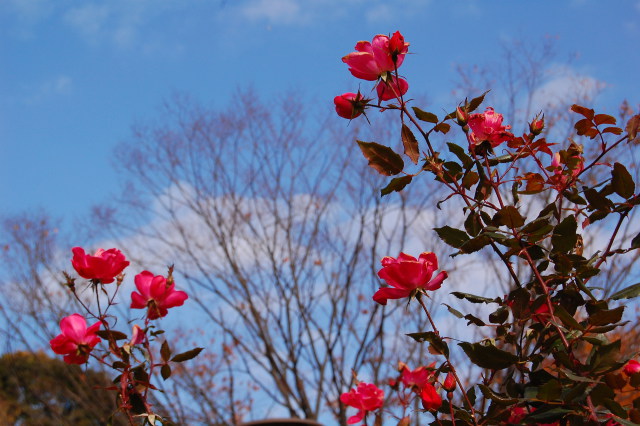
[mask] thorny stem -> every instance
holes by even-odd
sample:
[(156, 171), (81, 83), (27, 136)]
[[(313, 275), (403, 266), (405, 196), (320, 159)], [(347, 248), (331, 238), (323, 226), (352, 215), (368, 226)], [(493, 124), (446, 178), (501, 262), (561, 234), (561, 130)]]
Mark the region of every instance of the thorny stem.
[[(462, 197), (467, 207), (471, 211), (475, 211), (475, 208), (469, 200), (476, 201), (465, 194), (459, 183), (445, 170), (444, 171), (453, 183), (453, 188), (450, 183), (444, 182), (447, 187)], [(406, 106), (403, 102), (401, 105), (401, 111), (407, 116), (424, 138), (427, 144), (431, 156), (435, 155), (435, 152), (429, 140), (429, 133), (424, 131), (419, 123), (409, 112), (406, 108)], [(498, 255), (507, 268), (513, 280), (519, 287), (521, 286), (520, 282), (511, 264), (497, 246), (493, 240), (490, 244), (495, 253)]]
[[(454, 366), (451, 362), (447, 354), (442, 354), (444, 355), (451, 372), (452, 373), (465, 400), (471, 411), (473, 421), (475, 425), (479, 425), (478, 421), (477, 421), (474, 408), (469, 399), (466, 391), (460, 379)], [(433, 329), (435, 334), (440, 337), (439, 331), (434, 322), (424, 302), (420, 296), (415, 299), (417, 299), (424, 311)], [(451, 421), (454, 421), (453, 417)]]
[[(601, 265), (605, 262), (609, 254), (615, 239), (625, 218), (628, 216), (630, 209), (623, 212), (625, 213), (620, 214), (618, 221), (610, 239), (606, 248), (601, 257), (595, 265), (594, 268), (599, 269)], [(583, 282), (585, 283), (590, 279), (588, 278)]]

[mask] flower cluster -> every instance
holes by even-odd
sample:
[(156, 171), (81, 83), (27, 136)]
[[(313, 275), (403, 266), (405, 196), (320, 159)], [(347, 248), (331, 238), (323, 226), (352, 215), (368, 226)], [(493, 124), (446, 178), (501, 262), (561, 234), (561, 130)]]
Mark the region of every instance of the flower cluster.
[(360, 422), (365, 417), (368, 412), (375, 411), (383, 406), (384, 398), (384, 391), (380, 389), (374, 384), (371, 384), (360, 382), (356, 388), (344, 393), (340, 397), (340, 401), (344, 404), (358, 409), (358, 413), (347, 420), (348, 425)]
[[(185, 292), (176, 290), (172, 276), (168, 279), (162, 276), (154, 276), (150, 271), (144, 271), (133, 278), (138, 291), (131, 294), (131, 309), (147, 309), (146, 316), (146, 322), (166, 316), (169, 308), (181, 306), (188, 297)], [(102, 324), (106, 324), (104, 314), (95, 316), (100, 320), (88, 328), (85, 317), (76, 313), (61, 320), (60, 325), (61, 333), (50, 341), (50, 346), (55, 353), (64, 355), (64, 361), (71, 364), (83, 364), (87, 362), (91, 352), (101, 340), (97, 333)], [(73, 255), (71, 262), (73, 267), (79, 275), (95, 284), (111, 284), (118, 276), (120, 283), (124, 269), (130, 264), (120, 250), (113, 248), (106, 250), (100, 249), (93, 255), (87, 255), (82, 247), (74, 247), (72, 251)], [(144, 342), (145, 332), (139, 325), (134, 325), (130, 344), (135, 345)]]
[(584, 169), (584, 159), (582, 156), (581, 148), (572, 143), (568, 150), (557, 152), (553, 154), (551, 164), (547, 169), (551, 173), (547, 181), (550, 186), (559, 192), (563, 192), (568, 187), (575, 183), (578, 177)]
[[(399, 98), (408, 91), (408, 82), (397, 74), (398, 69), (402, 64), (408, 51), (409, 43), (405, 42), (404, 38), (400, 32), (396, 31), (391, 37), (384, 35), (376, 35), (371, 42), (367, 41), (359, 41), (355, 47), (355, 51), (344, 56), (341, 60), (349, 66), (349, 70), (354, 77), (369, 81), (377, 81), (376, 90), (379, 101), (386, 101)], [(352, 119), (362, 114), (371, 100), (350, 92), (335, 97), (334, 102), (337, 114), (342, 118)]]
[[(411, 371), (405, 363), (399, 363), (400, 378), (398, 382), (402, 384), (404, 389), (414, 393), (419, 396), (424, 409), (428, 411), (436, 411), (442, 406), (442, 399), (435, 387), (436, 379), (435, 362), (427, 367), (421, 366)], [(401, 397), (401, 402), (408, 407), (410, 401), (407, 401), (406, 398)]]

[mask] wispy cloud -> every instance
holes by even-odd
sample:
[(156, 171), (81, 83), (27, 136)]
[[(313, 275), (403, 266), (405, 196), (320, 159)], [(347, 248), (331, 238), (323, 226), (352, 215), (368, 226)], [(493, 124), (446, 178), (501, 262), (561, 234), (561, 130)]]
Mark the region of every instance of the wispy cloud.
[(375, 0), (365, 1), (361, 0), (249, 0), (240, 4), (237, 8), (242, 18), (252, 21), (264, 21), (270, 25), (280, 25), (295, 26), (324, 23), (338, 19), (346, 18), (354, 15), (363, 16), (368, 23), (382, 23), (392, 21), (413, 15), (427, 6), (430, 2), (423, 0), (393, 0), (389, 1)]
[(307, 11), (304, 10), (299, 1), (295, 0), (254, 0), (245, 5), (240, 9), (243, 16), (253, 21), (260, 20), (266, 20), (270, 23), (275, 24), (301, 24), (307, 22), (309, 18)]
[(46, 81), (30, 90), (30, 94), (25, 98), (24, 102), (27, 104), (36, 104), (56, 96), (63, 96), (71, 93), (73, 86), (73, 80), (68, 76), (64, 75), (60, 75)]
[(560, 106), (566, 103), (573, 103), (593, 99), (597, 93), (605, 87), (605, 83), (591, 76), (579, 72), (568, 66), (558, 66), (547, 69), (548, 80), (535, 91), (532, 98), (532, 109), (536, 111), (539, 110), (546, 110)]

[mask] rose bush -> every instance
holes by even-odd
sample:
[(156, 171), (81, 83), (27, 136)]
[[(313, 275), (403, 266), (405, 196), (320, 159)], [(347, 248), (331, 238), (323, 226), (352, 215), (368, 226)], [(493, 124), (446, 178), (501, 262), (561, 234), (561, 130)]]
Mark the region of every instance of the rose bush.
[[(379, 277), (387, 283), (372, 296), (374, 301), (385, 306), (390, 298), (417, 302), (432, 329), (408, 334), (415, 341), (428, 344), (430, 353), (443, 357), (442, 361), (412, 371), (402, 364), (399, 378), (388, 381), (398, 398), (387, 398), (383, 412), (400, 405), (399, 425), (410, 425), (412, 416), (421, 417), (420, 411), (406, 412), (417, 396), (435, 424), (640, 424), (640, 364), (621, 353), (621, 340), (610, 333), (625, 324), (622, 318), (625, 307), (616, 301), (640, 297), (640, 284), (634, 284), (612, 294), (590, 282), (600, 273), (605, 262), (640, 249), (640, 235), (623, 242), (617, 241), (620, 228), (640, 202), (633, 179), (622, 158), (611, 154), (631, 142), (638, 143), (640, 115), (632, 116), (624, 128), (618, 127), (616, 118), (576, 104), (570, 108), (578, 117), (566, 148), (552, 152), (544, 134), (545, 122), (541, 113), (532, 119), (522, 136), (515, 136), (501, 114), (489, 105), (482, 114), (474, 111), (484, 102), (486, 93), (463, 102), (443, 117), (411, 105), (403, 96), (407, 89), (397, 71), (409, 47), (403, 38), (376, 36), (373, 43), (359, 42), (355, 52), (343, 58), (354, 77), (377, 81), (378, 105), (367, 103), (363, 109), (379, 108), (382, 112), (399, 112), (399, 133), (404, 155), (413, 165), (406, 166), (403, 156), (392, 147), (373, 142), (357, 142), (369, 165), (382, 175), (393, 177), (380, 195), (403, 191), (422, 174), (431, 174), (442, 186), (439, 205), (456, 197), (464, 206), (461, 225), (434, 228), (435, 234), (453, 250), (452, 257), (484, 251), (491, 253), (510, 278), (510, 294), (488, 297), (455, 291), (450, 294), (468, 302), (494, 308), (487, 318), (461, 312), (447, 305), (449, 313), (477, 328), (486, 337), (476, 342), (466, 342), (442, 335), (423, 299), (439, 288), (448, 274), (444, 271), (432, 277), (438, 266), (435, 253), (423, 253), (417, 258), (404, 254), (383, 258)], [(597, 220), (610, 222), (598, 232), (608, 232), (605, 246), (585, 257), (583, 236)], [(453, 340), (474, 368), (468, 377), (459, 376), (449, 345)], [(453, 124), (459, 127), (462, 143), (449, 142), (439, 147), (433, 135), (450, 133)], [(587, 142), (598, 141), (588, 159), (579, 141)], [(525, 211), (525, 207), (542, 204), (538, 211)]]
[[(150, 322), (168, 315), (168, 309), (183, 305), (188, 296), (185, 292), (176, 290), (171, 266), (167, 276), (154, 276), (150, 271), (143, 271), (135, 277), (135, 284), (138, 291), (131, 294), (131, 309), (146, 309), (143, 327), (134, 323), (130, 336), (113, 328), (117, 318), (108, 312), (116, 302), (116, 297), (123, 281), (123, 271), (130, 264), (118, 249), (98, 250), (94, 256), (86, 255), (84, 249), (76, 246), (73, 251), (72, 265), (78, 274), (89, 281), (89, 288), (94, 292), (96, 312), (79, 297), (75, 278), (65, 274), (66, 284), (72, 295), (85, 310), (87, 315), (98, 320), (88, 328), (85, 317), (77, 313), (64, 318), (60, 322), (61, 333), (50, 341), (51, 349), (57, 354), (64, 355), (63, 360), (70, 364), (86, 364), (91, 356), (98, 362), (118, 373), (113, 386), (109, 389), (117, 392), (119, 409), (126, 414), (130, 424), (136, 424), (136, 418), (141, 418), (146, 424), (155, 425), (157, 419), (164, 425), (171, 425), (171, 421), (155, 413), (149, 398), (149, 391), (158, 389), (150, 382), (158, 370), (162, 379), (166, 381), (171, 375), (171, 363), (179, 363), (194, 358), (203, 348), (197, 348), (173, 355), (166, 338), (158, 349), (151, 344), (165, 332)], [(104, 339), (109, 347), (102, 349), (98, 346)], [(103, 286), (117, 279), (116, 286)], [(106, 296), (106, 306), (99, 299)]]

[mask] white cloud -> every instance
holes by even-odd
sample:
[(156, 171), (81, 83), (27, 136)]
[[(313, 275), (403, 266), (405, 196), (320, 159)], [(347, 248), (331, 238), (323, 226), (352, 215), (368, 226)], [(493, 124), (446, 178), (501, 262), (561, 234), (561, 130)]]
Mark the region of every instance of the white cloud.
[(36, 104), (45, 101), (45, 100), (59, 96), (64, 96), (70, 94), (73, 88), (73, 81), (70, 76), (60, 75), (44, 82), (35, 88), (31, 88), (30, 93), (23, 101), (27, 104)]
[(550, 68), (546, 71), (547, 81), (538, 88), (534, 93), (532, 97), (532, 111), (544, 111), (564, 105), (591, 99), (601, 90), (605, 87), (605, 83), (591, 76), (580, 73), (568, 66), (555, 66)]
[(302, 8), (298, 0), (253, 0), (240, 9), (243, 16), (253, 21), (260, 20), (266, 20), (270, 23), (275, 24), (301, 24), (307, 21), (309, 17)]
[(111, 13), (108, 5), (84, 4), (86, 5), (71, 9), (65, 13), (64, 18), (65, 22), (81, 33), (82, 35), (90, 37), (96, 37), (102, 31), (105, 26), (106, 21)]

